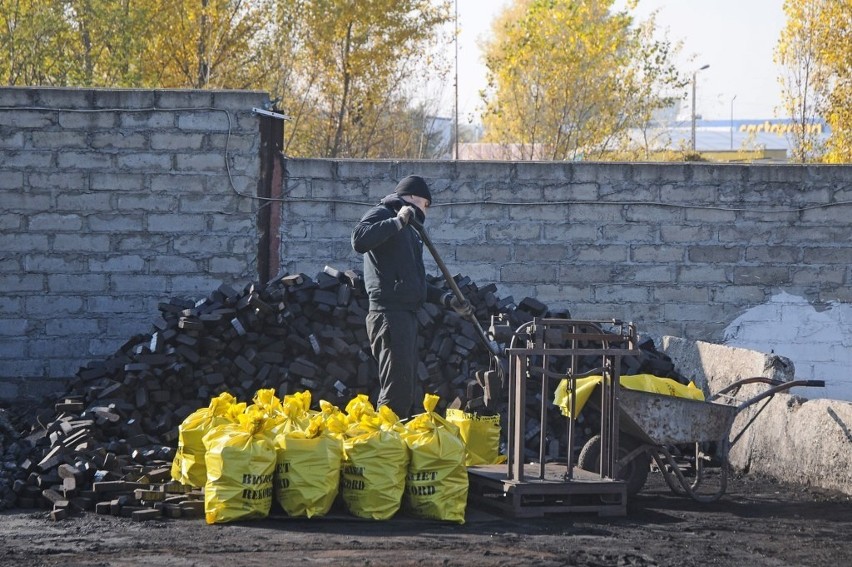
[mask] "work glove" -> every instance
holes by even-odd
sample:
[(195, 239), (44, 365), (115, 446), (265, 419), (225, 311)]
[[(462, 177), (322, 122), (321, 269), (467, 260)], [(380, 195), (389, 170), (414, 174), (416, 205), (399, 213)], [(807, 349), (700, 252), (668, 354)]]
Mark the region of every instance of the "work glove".
[(443, 305), (448, 308), (451, 307), (461, 316), (466, 319), (471, 319), (474, 315), (474, 311), (470, 302), (466, 300), (459, 300), (452, 292), (447, 292), (441, 298)]
[(395, 221), (399, 229), (401, 230), (403, 226), (407, 225), (410, 219), (415, 213), (415, 208), (409, 204), (405, 206), (401, 207), (396, 216)]

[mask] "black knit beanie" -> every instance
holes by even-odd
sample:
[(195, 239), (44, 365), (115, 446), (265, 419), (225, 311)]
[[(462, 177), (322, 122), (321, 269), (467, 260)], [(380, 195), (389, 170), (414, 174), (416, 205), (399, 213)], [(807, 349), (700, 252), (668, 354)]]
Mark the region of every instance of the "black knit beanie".
[(399, 196), (410, 195), (418, 196), (428, 200), (430, 205), (432, 201), (431, 193), (429, 188), (425, 181), (422, 177), (415, 175), (411, 175), (402, 179), (398, 184), (394, 192)]

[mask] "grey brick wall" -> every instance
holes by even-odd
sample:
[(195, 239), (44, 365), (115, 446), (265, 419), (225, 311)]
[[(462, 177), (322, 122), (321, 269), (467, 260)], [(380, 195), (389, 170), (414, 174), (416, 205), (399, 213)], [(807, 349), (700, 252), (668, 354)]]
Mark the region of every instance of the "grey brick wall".
[(256, 204), (249, 196), (256, 194), (260, 166), (258, 120), (251, 110), (269, 100), (265, 92), (101, 90), (35, 88), (0, 88), (0, 353), (0, 399), (44, 391), (51, 381), (73, 375), (84, 362), (110, 355), (133, 334), (150, 331), (158, 302), (173, 297), (202, 298), (223, 282), (253, 281), (256, 277)]
[[(429, 180), (435, 201), (425, 225), (451, 271), (466, 274), (480, 284), (496, 283), (501, 297), (512, 295), (517, 302), (530, 295), (556, 308), (568, 308), (576, 319), (619, 318), (636, 322), (640, 331), (711, 341), (722, 340), (722, 331), (740, 314), (781, 291), (806, 298), (814, 304), (850, 301), (852, 208), (846, 203), (852, 184), (852, 166), (693, 164), (645, 164), (347, 161), (289, 159), (285, 165), (282, 264), (292, 272), (316, 273), (326, 263), (341, 269), (361, 266), (361, 258), (350, 250), (349, 232), (368, 206), (392, 191), (398, 179), (413, 172)], [(432, 263), (429, 272), (439, 273)]]
[[(719, 342), (726, 327), (754, 307), (769, 306), (758, 316), (782, 328), (791, 309), (806, 309), (788, 299), (769, 300), (780, 292), (804, 298), (817, 309), (851, 303), (852, 215), (846, 202), (852, 190), (852, 166), (358, 161), (286, 158), (282, 192), (280, 237), (282, 267), (313, 276), (327, 264), (342, 269), (362, 266), (349, 244), (350, 229), (368, 207), (390, 192), (402, 176), (418, 172), (430, 181), (436, 201), (426, 226), (450, 268), (483, 285), (496, 282), (500, 297), (535, 297), (555, 308), (568, 308), (575, 318), (632, 320), (644, 332)], [(106, 357), (136, 332), (149, 332), (158, 302), (175, 296), (202, 299), (221, 283), (238, 284), (256, 279), (257, 205), (260, 159), (258, 119), (250, 110), (268, 100), (264, 92), (99, 90), (0, 87), (0, 399), (46, 390), (90, 360)], [(823, 352), (835, 352), (852, 341), (852, 333), (824, 338)], [(820, 363), (838, 363), (840, 353)], [(793, 325), (782, 336), (797, 336)]]

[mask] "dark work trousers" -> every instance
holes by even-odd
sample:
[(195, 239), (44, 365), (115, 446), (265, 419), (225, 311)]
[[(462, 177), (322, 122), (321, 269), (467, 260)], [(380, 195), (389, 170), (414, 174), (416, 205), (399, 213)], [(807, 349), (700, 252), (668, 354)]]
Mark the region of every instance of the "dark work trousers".
[(387, 405), (402, 419), (410, 417), (414, 401), (417, 364), (417, 322), (416, 313), (409, 311), (370, 311), (366, 318), (366, 326), (373, 356), (377, 360), (380, 388), (376, 407)]

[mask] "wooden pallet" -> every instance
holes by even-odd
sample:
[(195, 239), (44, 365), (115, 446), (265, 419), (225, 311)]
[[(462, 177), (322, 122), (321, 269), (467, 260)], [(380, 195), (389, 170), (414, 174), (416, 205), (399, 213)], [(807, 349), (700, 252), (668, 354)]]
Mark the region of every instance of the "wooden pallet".
[(596, 474), (575, 467), (571, 480), (565, 479), (566, 466), (556, 464), (545, 464), (544, 478), (540, 478), (540, 464), (529, 464), (524, 466), (524, 478), (520, 481), (508, 478), (508, 467), (504, 465), (490, 465), (469, 467), (469, 502), (473, 505), (489, 509), (514, 517), (522, 518), (541, 517), (552, 514), (591, 513), (601, 516), (625, 516), (627, 498), (625, 482), (602, 478)]

